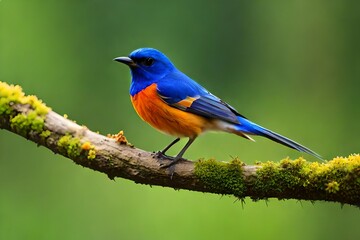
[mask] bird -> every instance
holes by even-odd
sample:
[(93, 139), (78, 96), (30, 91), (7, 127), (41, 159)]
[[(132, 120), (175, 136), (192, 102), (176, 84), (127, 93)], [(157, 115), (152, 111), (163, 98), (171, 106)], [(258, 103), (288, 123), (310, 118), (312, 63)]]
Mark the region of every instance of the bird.
[[(322, 159), (320, 155), (306, 147), (294, 141), (275, 132), (265, 128), (249, 120), (238, 112), (236, 109), (207, 90), (202, 86), (179, 70), (176, 67), (167, 56), (158, 50), (153, 48), (140, 48), (135, 50), (125, 57), (117, 57), (112, 60), (128, 65), (131, 73), (130, 98), (133, 106), (140, 118), (156, 129), (166, 134), (176, 137), (173, 141), (162, 150), (158, 152), (159, 156), (167, 158), (172, 161), (162, 166), (168, 167), (176, 163), (181, 160), (185, 152), (198, 136), (207, 131), (219, 131), (231, 133), (253, 141), (252, 135), (262, 136), (293, 149), (309, 154), (317, 158)], [(167, 156), (166, 152), (183, 137), (189, 138), (185, 145), (175, 157)]]

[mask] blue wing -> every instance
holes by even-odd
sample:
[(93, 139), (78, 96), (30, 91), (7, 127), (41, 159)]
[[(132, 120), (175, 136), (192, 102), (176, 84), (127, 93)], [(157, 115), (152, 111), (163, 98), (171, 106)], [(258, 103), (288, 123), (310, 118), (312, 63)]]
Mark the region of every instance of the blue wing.
[(209, 118), (222, 120), (233, 124), (232, 132), (248, 139), (253, 140), (247, 135), (259, 135), (270, 139), (284, 145), (302, 152), (305, 152), (321, 159), (321, 156), (309, 149), (299, 144), (292, 140), (258, 125), (248, 120), (243, 116), (238, 113), (235, 109), (220, 99), (213, 95), (200, 85), (181, 72), (173, 72), (157, 83), (157, 90), (160, 97), (171, 106), (187, 112), (189, 112)]
[(220, 99), (213, 95), (200, 85), (179, 71), (177, 71), (168, 75), (163, 79), (157, 83), (157, 89), (160, 97), (171, 106), (187, 112), (189, 112), (212, 119), (218, 119), (235, 124), (239, 124), (238, 116), (242, 116), (232, 107)]

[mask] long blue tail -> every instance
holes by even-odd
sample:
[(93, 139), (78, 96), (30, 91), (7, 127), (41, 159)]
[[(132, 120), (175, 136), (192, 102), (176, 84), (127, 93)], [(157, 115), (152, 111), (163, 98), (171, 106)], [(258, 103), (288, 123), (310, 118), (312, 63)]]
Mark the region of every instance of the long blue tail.
[(298, 151), (307, 153), (317, 158), (322, 159), (320, 155), (306, 147), (292, 140), (272, 131), (262, 127), (244, 118), (239, 116), (238, 118), (240, 122), (240, 124), (235, 126), (236, 130), (246, 134), (253, 135), (257, 135), (265, 137), (288, 147), (298, 150)]

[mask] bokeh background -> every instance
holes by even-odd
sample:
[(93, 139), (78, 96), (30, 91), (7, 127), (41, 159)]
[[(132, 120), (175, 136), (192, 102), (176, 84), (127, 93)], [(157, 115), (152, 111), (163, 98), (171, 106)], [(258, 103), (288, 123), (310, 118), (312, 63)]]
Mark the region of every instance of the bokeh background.
[[(154, 1), (102, 1), (98, 0), (78, 1), (0, 0), (0, 80), (23, 86), (26, 93), (37, 95), (57, 112), (104, 134), (117, 132), (122, 129), (130, 141), (138, 147), (151, 151), (162, 148), (173, 139), (157, 132), (139, 119), (131, 106), (128, 93), (130, 75), (127, 67), (111, 61), (114, 57), (127, 55), (138, 47), (155, 47), (166, 53), (180, 69), (236, 108), (244, 115), (256, 122), (304, 144), (328, 159), (338, 155), (346, 156), (359, 151), (360, 114), (359, 101), (360, 73), (360, 5), (358, 1), (336, 1), (316, 0), (294, 1)], [(274, 200), (254, 202), (247, 198), (244, 205), (232, 197), (141, 185), (122, 179), (111, 181), (103, 174), (77, 166), (70, 161), (3, 129), (0, 133), (0, 239), (240, 239), (360, 239), (360, 210), (352, 206), (320, 202), (312, 203), (293, 200), (282, 201)], [(279, 160), (288, 156), (295, 158), (303, 154), (258, 137), (256, 143), (228, 134), (209, 134), (198, 139), (185, 155), (191, 159), (214, 157), (225, 162), (236, 156), (250, 165), (256, 161)], [(185, 144), (184, 140), (170, 152), (174, 154)], [(309, 160), (318, 161), (310, 156), (305, 156)]]

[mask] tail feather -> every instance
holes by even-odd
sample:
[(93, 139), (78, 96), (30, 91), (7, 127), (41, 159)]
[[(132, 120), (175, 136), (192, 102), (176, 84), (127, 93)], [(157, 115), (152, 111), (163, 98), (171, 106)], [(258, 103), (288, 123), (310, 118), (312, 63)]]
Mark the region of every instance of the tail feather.
[(236, 126), (236, 130), (242, 132), (243, 135), (257, 135), (265, 137), (274, 141), (281, 144), (299, 151), (307, 153), (317, 158), (322, 159), (320, 155), (308, 148), (290, 139), (272, 131), (262, 127), (248, 120), (241, 117), (238, 117), (240, 122), (240, 124)]

